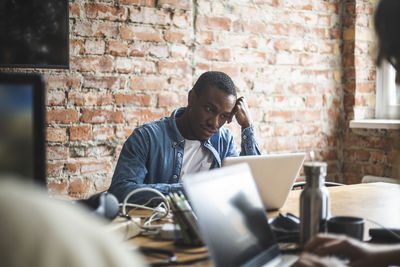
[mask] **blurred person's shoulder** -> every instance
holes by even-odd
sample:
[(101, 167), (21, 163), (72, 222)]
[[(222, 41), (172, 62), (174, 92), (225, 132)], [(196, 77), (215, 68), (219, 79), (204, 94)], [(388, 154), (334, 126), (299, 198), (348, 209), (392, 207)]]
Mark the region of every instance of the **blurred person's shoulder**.
[(105, 222), (90, 214), (83, 208), (69, 201), (65, 201), (49, 198), (45, 189), (13, 179), (5, 179), (3, 176), (0, 180), (0, 227), (0, 249), (3, 253), (2, 266), (44, 266), (81, 266), (116, 266), (142, 266), (146, 265), (140, 255), (132, 248), (126, 247), (117, 237), (106, 231)]

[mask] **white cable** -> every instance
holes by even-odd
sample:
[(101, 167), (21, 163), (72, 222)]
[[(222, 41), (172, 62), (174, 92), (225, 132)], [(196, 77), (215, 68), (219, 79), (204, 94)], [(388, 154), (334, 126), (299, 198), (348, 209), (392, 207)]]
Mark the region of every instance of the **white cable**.
[[(168, 216), (170, 212), (170, 207), (168, 201), (162, 193), (155, 189), (151, 188), (139, 188), (130, 192), (125, 198), (122, 204), (122, 214), (126, 217), (126, 206), (131, 207), (145, 209), (153, 211), (152, 215), (146, 216), (147, 220), (145, 222), (141, 227), (149, 232), (155, 230), (157, 234), (162, 225), (151, 225), (152, 222), (158, 220), (162, 219)], [(128, 203), (127, 202), (131, 196), (137, 193), (142, 192), (153, 192), (159, 196), (152, 198), (143, 205)], [(161, 199), (162, 201), (156, 208), (152, 208), (145, 206), (155, 199)]]

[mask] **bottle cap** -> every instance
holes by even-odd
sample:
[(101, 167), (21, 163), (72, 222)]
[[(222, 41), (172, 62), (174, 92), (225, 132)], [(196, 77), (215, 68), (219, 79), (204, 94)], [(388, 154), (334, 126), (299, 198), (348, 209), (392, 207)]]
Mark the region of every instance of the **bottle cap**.
[(312, 161), (314, 162), (306, 162), (303, 164), (304, 172), (306, 176), (306, 178), (309, 177), (320, 177), (325, 178), (327, 171), (327, 163), (325, 162), (316, 162)]

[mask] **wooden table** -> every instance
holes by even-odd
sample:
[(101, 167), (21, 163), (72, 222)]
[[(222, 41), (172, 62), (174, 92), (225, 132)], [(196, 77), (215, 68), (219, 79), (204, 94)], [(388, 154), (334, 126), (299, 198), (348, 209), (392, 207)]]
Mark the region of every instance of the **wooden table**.
[[(330, 194), (331, 206), (331, 216), (345, 215), (361, 217), (378, 223), (386, 227), (400, 227), (400, 185), (383, 183), (372, 183), (370, 184), (362, 184), (333, 187), (327, 188)], [(161, 241), (148, 237), (135, 237), (129, 241), (139, 246), (154, 247), (174, 250), (175, 251), (183, 250), (186, 252), (197, 254), (176, 253), (179, 261), (197, 258), (207, 255), (206, 247), (196, 248), (181, 248), (174, 246), (173, 241)], [(302, 190), (294, 190), (290, 192), (288, 199), (283, 207), (278, 211), (268, 212), (268, 217), (270, 218), (279, 214), (279, 212), (284, 213), (289, 212), (299, 217), (299, 197)], [(365, 227), (367, 236), (369, 227), (379, 227), (367, 220)], [(212, 266), (211, 261), (197, 263), (195, 266)], [(155, 262), (154, 259), (149, 259), (150, 262)], [(204, 252), (199, 254), (197, 252)]]
[[(331, 211), (331, 216), (352, 216), (361, 217), (367, 220), (366, 225), (367, 230), (371, 227), (380, 227), (377, 225), (372, 223), (371, 221), (376, 222), (385, 227), (389, 227), (400, 228), (400, 185), (385, 183), (368, 183), (364, 184), (360, 184), (332, 187), (327, 187), (330, 195)], [(276, 216), (279, 212), (283, 213), (288, 212), (292, 213), (297, 216), (299, 216), (299, 197), (302, 190), (295, 190), (290, 192), (288, 199), (283, 208), (278, 211), (268, 213), (268, 216)], [(367, 235), (369, 231), (365, 231)]]

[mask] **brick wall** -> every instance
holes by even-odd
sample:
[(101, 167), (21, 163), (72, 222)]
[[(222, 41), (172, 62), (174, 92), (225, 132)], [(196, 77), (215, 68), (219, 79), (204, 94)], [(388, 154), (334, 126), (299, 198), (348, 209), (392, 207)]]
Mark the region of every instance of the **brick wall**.
[[(342, 39), (342, 27), (352, 29), (350, 23), (359, 19), (351, 1), (327, 0), (258, 0), (254, 1), (124, 0), (71, 0), (70, 5), (70, 70), (38, 70), (47, 77), (47, 135), (48, 183), (50, 194), (75, 197), (83, 197), (108, 188), (118, 156), (124, 141), (136, 126), (169, 114), (175, 108), (186, 104), (187, 93), (199, 75), (208, 70), (224, 71), (231, 76), (239, 89), (239, 94), (247, 97), (263, 153), (305, 151), (315, 150), (317, 159), (328, 161), (328, 180), (343, 182), (350, 172), (342, 173), (343, 159), (350, 163), (345, 143), (358, 138), (348, 127), (348, 120), (353, 117), (353, 106), (370, 105), (372, 91), (362, 92), (358, 88), (369, 88), (374, 83), (375, 73), (372, 65), (361, 71), (366, 83), (356, 84), (357, 66), (363, 66), (362, 59), (370, 60), (369, 44), (360, 43), (360, 48), (355, 49), (355, 36), (346, 30)], [(352, 143), (354, 150), (363, 151), (364, 144)], [(234, 132), (238, 140), (239, 128), (231, 124), (229, 128)], [(386, 148), (374, 148), (374, 159)], [(370, 11), (368, 7), (365, 17), (370, 28)], [(361, 51), (360, 61), (353, 58), (357, 50)], [(372, 4), (368, 1), (358, 1), (367, 7)], [(367, 132), (366, 143), (374, 142)]]
[(400, 164), (400, 158), (398, 154), (400, 150), (400, 139), (399, 130), (384, 130), (350, 129), (349, 124), (350, 120), (355, 119), (369, 119), (374, 118), (375, 108), (375, 88), (376, 70), (375, 66), (376, 50), (376, 44), (373, 23), (373, 16), (375, 5), (377, 1), (347, 0), (343, 5), (343, 57), (344, 73), (343, 77), (344, 83), (344, 112), (345, 120), (343, 130), (343, 163), (342, 167), (343, 177), (343, 181), (347, 183), (359, 183), (364, 175), (369, 175), (393, 177), (400, 177), (398, 167)]

